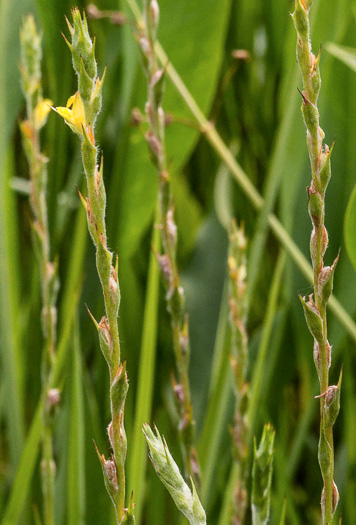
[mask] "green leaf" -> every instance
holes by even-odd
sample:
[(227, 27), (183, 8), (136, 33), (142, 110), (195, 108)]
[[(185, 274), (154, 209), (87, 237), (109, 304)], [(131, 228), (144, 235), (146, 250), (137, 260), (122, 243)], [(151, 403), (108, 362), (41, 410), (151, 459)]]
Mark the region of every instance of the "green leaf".
[(130, 452), (130, 460), (128, 474), (128, 489), (134, 493), (134, 498), (137, 503), (135, 514), (136, 520), (139, 525), (143, 508), (144, 485), (147, 457), (144, 438), (141, 431), (143, 424), (151, 419), (155, 362), (157, 335), (157, 326), (159, 283), (159, 268), (156, 259), (155, 253), (160, 252), (160, 233), (158, 229), (154, 227), (152, 238), (153, 249), (150, 258), (145, 306), (144, 321), (141, 342), (140, 367), (139, 369), (133, 440)]
[(286, 509), (286, 507), (287, 501), (285, 497), (282, 509), (281, 516), (280, 520), (279, 525), (285, 525)]
[[(190, 337), (192, 350), (190, 364), (194, 411), (198, 430), (205, 420), (203, 416), (207, 402), (207, 393), (209, 389), (209, 375), (211, 367), (210, 361), (214, 351), (214, 343), (217, 327), (226, 268), (227, 238), (226, 234), (213, 212), (205, 220), (199, 231), (194, 252), (190, 262), (182, 275), (182, 281), (186, 294), (190, 326)], [(204, 285), (209, 282), (209, 286)]]
[(68, 502), (68, 525), (83, 525), (85, 522), (85, 472), (84, 445), (85, 429), (83, 391), (83, 371), (81, 363), (81, 354), (79, 328), (79, 323), (77, 318), (74, 325), (72, 364), (71, 406), (70, 411), (69, 449), (68, 466), (68, 482), (67, 486)]
[(202, 434), (200, 439), (198, 451), (201, 464), (202, 474), (202, 487), (201, 489), (203, 504), (207, 506), (211, 504), (211, 500), (213, 496), (214, 478), (217, 463), (221, 455), (221, 449), (222, 437), (226, 430), (227, 426), (227, 418), (229, 403), (232, 397), (232, 392), (231, 365), (229, 359), (229, 353), (231, 349), (228, 319), (229, 312), (227, 294), (227, 287), (225, 283), (224, 291), (222, 295), (214, 353), (210, 384), (209, 401), (207, 408)]
[(356, 49), (344, 46), (337, 45), (333, 43), (327, 43), (325, 47), (329, 53), (340, 60), (354, 71), (356, 72)]
[(7, 0), (3, 0), (0, 5), (0, 127), (2, 131), (0, 143), (0, 291), (1, 353), (1, 362), (3, 369), (3, 379), (7, 384), (6, 388), (8, 399), (6, 416), (9, 427), (9, 442), (12, 466), (17, 464), (23, 443), (24, 431), (23, 419), (22, 390), (23, 359), (21, 359), (21, 344), (18, 325), (20, 272), (18, 270), (18, 244), (16, 204), (8, 184), (10, 171), (7, 166), (8, 154), (8, 143), (22, 99), (20, 89), (18, 66), (20, 52), (19, 33), (21, 18), (29, 7), (30, 3), (25, 1), (18, 4)]
[(356, 269), (356, 185), (355, 185), (348, 203), (345, 216), (344, 227), (344, 234), (346, 247), (348, 255), (355, 269)]
[[(12, 525), (17, 524), (22, 512), (23, 506), (31, 488), (31, 482), (34, 472), (42, 430), (42, 421), (41, 414), (42, 406), (40, 401), (37, 406), (36, 413), (34, 417), (20, 458), (18, 467), (7, 507), (5, 516), (1, 524), (4, 525)], [(59, 342), (56, 362), (54, 370), (52, 386), (62, 387), (65, 374), (66, 356), (67, 355), (68, 343), (71, 334), (72, 320), (77, 306), (79, 295), (78, 291), (71, 297), (71, 301), (68, 306), (66, 318), (62, 328), (60, 341)]]
[(19, 297), (21, 281), (19, 277), (18, 254), (19, 247), (18, 226), (16, 212), (16, 204), (13, 192), (8, 187), (9, 174), (13, 171), (10, 156), (6, 167), (0, 162), (1, 171), (0, 178), (0, 310), (0, 320), (1, 328), (0, 335), (1, 357), (1, 364), (3, 368), (3, 380), (7, 395), (7, 401), (4, 406), (9, 434), (8, 439), (12, 466), (16, 467), (23, 443), (24, 438), (23, 393), (24, 362), (21, 343), (19, 320)]
[(15, 480), (12, 486), (10, 501), (7, 507), (6, 512), (1, 523), (3, 525), (13, 525), (17, 524), (20, 517), (24, 502), (28, 494), (39, 450), (39, 446), (42, 429), (42, 421), (41, 414), (42, 406), (39, 404), (34, 418), (32, 424), (31, 429), (27, 437), (16, 474)]

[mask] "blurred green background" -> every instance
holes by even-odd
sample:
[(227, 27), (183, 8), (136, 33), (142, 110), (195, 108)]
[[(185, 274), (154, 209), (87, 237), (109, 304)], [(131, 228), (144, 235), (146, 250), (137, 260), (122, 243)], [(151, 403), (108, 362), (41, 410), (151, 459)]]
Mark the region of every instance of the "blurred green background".
[[(179, 235), (179, 263), (186, 292), (191, 332), (191, 378), (202, 471), (206, 473), (204, 500), (209, 523), (218, 523), (231, 465), (229, 425), (232, 421), (233, 399), (228, 358), (227, 303), (224, 288), (227, 249), (226, 220), (233, 216), (244, 223), (249, 242), (250, 295), (249, 330), (251, 377), (262, 346), (266, 348), (253, 432), (259, 437), (264, 422), (272, 421), (276, 431), (271, 524), (278, 524), (286, 498), (286, 524), (318, 523), (321, 479), (317, 458), (318, 426), (317, 379), (312, 358), (312, 342), (297, 295), (312, 293), (311, 285), (283, 250), (199, 130), (187, 106), (168, 78), (164, 106), (173, 119), (167, 130), (167, 152), (173, 176), (173, 188)], [(290, 15), (294, 2), (280, 0), (161, 0), (160, 43), (205, 115), (210, 118), (252, 182), (262, 194), (308, 259), (310, 229), (305, 188), (311, 179), (297, 87), (302, 86), (295, 58), (295, 32)], [(144, 492), (136, 466), (145, 467), (136, 450), (144, 450), (143, 436), (138, 429), (136, 401), (139, 385), (146, 393), (144, 411), (165, 435), (172, 452), (180, 464), (175, 410), (169, 380), (174, 367), (169, 321), (162, 287), (156, 287), (157, 271), (151, 250), (157, 187), (156, 175), (149, 161), (143, 130), (130, 124), (131, 109), (144, 110), (146, 87), (132, 31), (133, 16), (125, 0), (97, 2), (98, 8), (125, 12), (128, 22), (119, 28), (106, 20), (89, 21), (91, 32), (96, 35), (99, 72), (107, 65), (103, 108), (96, 136), (104, 153), (104, 175), (108, 196), (107, 217), (110, 248), (119, 254), (119, 274), (122, 297), (119, 317), (122, 348), (127, 359), (130, 387), (126, 411), (129, 487), (140, 486), (141, 499), (136, 501), (143, 522), (157, 525), (179, 523), (177, 511), (148, 463)], [(0, 306), (0, 516), (5, 514), (21, 453), (35, 414), (40, 392), (41, 329), (39, 320), (41, 306), (38, 271), (32, 248), (29, 203), (22, 180), (28, 178), (28, 168), (21, 144), (18, 120), (24, 118), (24, 100), (20, 90), (18, 30), (23, 16), (32, 11), (43, 32), (43, 93), (57, 106), (64, 106), (76, 85), (69, 52), (60, 33), (67, 33), (64, 15), (70, 17), (70, 0), (0, 0)], [(48, 203), (53, 256), (59, 256), (60, 287), (58, 336), (61, 361), (62, 406), (57, 419), (55, 449), (57, 464), (56, 501), (57, 524), (108, 523), (113, 519), (92, 439), (106, 455), (109, 447), (105, 429), (109, 422), (108, 373), (85, 302), (98, 320), (103, 313), (103, 304), (95, 267), (94, 254), (76, 187), (85, 188), (78, 142), (56, 114), (51, 114), (42, 136), (43, 148), (49, 159)], [(326, 225), (330, 236), (326, 262), (331, 263), (341, 245), (341, 256), (335, 276), (335, 294), (349, 314), (354, 317), (356, 275), (344, 246), (344, 217), (356, 175), (356, 74), (323, 50), (321, 60), (322, 88), (320, 100), (321, 123), (329, 145), (337, 137), (332, 159), (333, 174), (326, 197)], [(341, 363), (345, 364), (341, 412), (335, 427), (336, 481), (341, 495), (340, 508), (344, 524), (356, 524), (356, 429), (355, 344), (330, 312), (328, 338), (333, 347), (331, 381), (336, 383)], [(314, 0), (312, 11), (314, 52), (327, 41), (355, 47), (355, 1)], [(36, 463), (33, 478), (16, 487), (15, 501), (25, 501), (21, 524), (35, 523), (33, 509), (41, 506), (40, 480)], [(28, 465), (35, 463), (38, 440), (32, 433), (33, 441), (26, 449)], [(250, 61), (237, 60), (231, 56), (234, 49), (248, 50)]]

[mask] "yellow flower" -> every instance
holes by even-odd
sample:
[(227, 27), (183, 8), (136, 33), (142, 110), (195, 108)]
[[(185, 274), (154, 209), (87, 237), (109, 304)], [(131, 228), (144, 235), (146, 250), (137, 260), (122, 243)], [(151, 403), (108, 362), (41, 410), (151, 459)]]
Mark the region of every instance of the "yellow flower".
[(39, 130), (45, 125), (47, 120), (48, 114), (51, 108), (51, 104), (54, 103), (49, 99), (40, 99), (37, 105), (34, 110), (33, 116), (35, 129)]
[(66, 107), (60, 107), (52, 108), (62, 117), (63, 117), (66, 123), (74, 132), (80, 135), (83, 135), (83, 127), (86, 128), (85, 115), (84, 106), (78, 91), (69, 98), (67, 102)]

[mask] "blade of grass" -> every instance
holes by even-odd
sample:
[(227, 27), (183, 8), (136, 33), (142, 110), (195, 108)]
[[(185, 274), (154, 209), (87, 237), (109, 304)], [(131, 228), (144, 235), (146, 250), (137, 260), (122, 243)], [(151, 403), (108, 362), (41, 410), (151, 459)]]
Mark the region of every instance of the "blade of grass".
[[(226, 359), (226, 342), (228, 326), (228, 315), (229, 311), (228, 298), (228, 289), (227, 280), (225, 279), (224, 287), (221, 300), (219, 316), (215, 340), (213, 360), (211, 370), (211, 377), (209, 385), (209, 393), (212, 401), (212, 394), (216, 390), (220, 375), (221, 368)], [(204, 440), (202, 437), (201, 439), (202, 443)]]
[(35, 415), (32, 422), (31, 428), (27, 436), (25, 444), (20, 459), (19, 464), (13, 484), (9, 502), (2, 520), (2, 525), (17, 525), (20, 518), (24, 503), (28, 495), (31, 481), (39, 452), (39, 447), (42, 430), (42, 419), (41, 417), (42, 407), (40, 402), (37, 407)]
[(356, 71), (356, 50), (353, 48), (337, 45), (333, 43), (327, 43), (326, 46), (327, 51), (334, 56), (350, 67), (354, 71)]
[(19, 6), (8, 0), (3, 0), (0, 5), (0, 81), (1, 85), (0, 102), (0, 124), (2, 132), (0, 142), (0, 295), (1, 348), (1, 359), (4, 373), (3, 380), (6, 384), (8, 400), (6, 404), (11, 464), (13, 468), (17, 466), (24, 438), (24, 427), (21, 374), (24, 370), (19, 337), (18, 316), (18, 290), (20, 273), (17, 266), (19, 259), (16, 241), (17, 237), (16, 232), (17, 223), (13, 195), (8, 185), (7, 142), (17, 114), (20, 101), (20, 85), (17, 81), (18, 73), (17, 64), (19, 52), (18, 30), (22, 15), (28, 6), (27, 1)]
[(287, 397), (285, 389), (281, 394), (278, 406), (276, 418), (277, 418), (278, 436), (275, 453), (274, 470), (275, 479), (273, 495), (274, 493), (274, 515), (273, 524), (276, 525), (279, 523), (279, 517), (283, 508), (286, 504), (286, 494), (288, 494), (288, 504), (285, 510), (286, 512), (286, 516), (289, 520), (293, 503), (292, 499), (293, 495), (293, 492), (287, 489), (288, 486), (286, 482), (286, 471), (285, 467), (289, 453), (290, 431), (288, 417), (285, 416), (286, 407), (291, 399)]
[(224, 494), (223, 501), (221, 506), (221, 510), (218, 522), (218, 525), (231, 525), (231, 520), (233, 508), (233, 501), (232, 496), (236, 481), (238, 473), (238, 469), (236, 463), (234, 463), (229, 476), (227, 485), (226, 486), (226, 490)]
[[(220, 157), (228, 166), (232, 174), (251, 203), (257, 211), (261, 210), (264, 200), (235, 159), (214, 127), (205, 117), (174, 67), (169, 61), (168, 57), (162, 47), (157, 42), (157, 54), (162, 64), (167, 64), (166, 70), (168, 75), (195, 117), (207, 139)], [(268, 224), (276, 237), (292, 258), (303, 274), (311, 282), (313, 282), (313, 272), (309, 263), (276, 216), (273, 214), (268, 214)], [(356, 325), (352, 319), (335, 297), (331, 297), (329, 304), (331, 309), (339, 321), (356, 342)], [(127, 0), (137, 20), (141, 21), (141, 13), (135, 0)]]
[(61, 313), (63, 313), (63, 319), (67, 317), (67, 312), (73, 300), (73, 295), (78, 288), (83, 271), (83, 265), (87, 244), (87, 240), (86, 230), (87, 226), (86, 221), (86, 217), (84, 211), (80, 208), (77, 213), (75, 230), (71, 244), (71, 253), (70, 264), (64, 286), (63, 299), (61, 305)]
[[(86, 231), (86, 218), (84, 213), (80, 210), (77, 216), (77, 220), (74, 237), (73, 250), (61, 307), (61, 312), (64, 312), (62, 325), (60, 329), (60, 336), (56, 364), (53, 377), (53, 386), (58, 387), (63, 381), (68, 345), (71, 333), (71, 327), (74, 314), (80, 296), (79, 289), (86, 244), (87, 240)], [(32, 422), (30, 430), (20, 457), (19, 464), (8, 503), (6, 509), (2, 523), (4, 525), (13, 525), (17, 524), (19, 518), (25, 501), (31, 488), (30, 484), (34, 471), (36, 463), (39, 442), (42, 431), (42, 421), (40, 416), (41, 404), (39, 401), (36, 411), (36, 414)]]
[(214, 359), (211, 376), (210, 399), (206, 414), (204, 427), (200, 440), (198, 449), (202, 472), (202, 485), (201, 489), (203, 505), (206, 505), (210, 498), (211, 490), (213, 486), (214, 474), (216, 463), (219, 455), (221, 438), (226, 429), (226, 418), (228, 405), (232, 395), (231, 366), (229, 361), (230, 343), (230, 339), (228, 331), (228, 312), (227, 287), (225, 284), (224, 292), (222, 298), (214, 351)]
[(128, 488), (133, 491), (135, 500), (137, 503), (135, 510), (135, 517), (138, 525), (141, 521), (144, 499), (144, 487), (147, 458), (146, 445), (142, 431), (143, 424), (150, 421), (151, 417), (155, 361), (157, 337), (159, 284), (160, 276), (158, 264), (156, 258), (156, 253), (160, 253), (160, 233), (158, 229), (153, 226), (152, 239), (152, 251), (150, 256), (142, 336), (136, 405), (134, 426), (133, 431), (133, 440), (130, 451), (131, 459), (129, 464), (128, 479)]
[[(16, 263), (19, 259), (16, 208), (13, 193), (8, 184), (8, 174), (11, 168), (9, 161), (7, 165), (0, 164), (1, 179), (0, 184), (0, 297), (1, 335), (1, 361), (3, 370), (2, 379), (4, 383), (7, 395), (7, 401), (5, 406), (8, 429), (8, 438), (12, 468), (16, 467), (23, 444), (24, 438), (24, 425), (22, 381), (24, 361), (21, 357), (19, 321), (19, 270)], [(3, 147), (0, 156), (5, 154)]]
[(77, 316), (75, 317), (73, 329), (72, 379), (71, 392), (71, 405), (69, 439), (68, 476), (68, 482), (67, 486), (68, 500), (67, 504), (68, 514), (68, 525), (83, 525), (85, 522), (85, 460), (84, 441), (85, 431), (83, 389), (83, 373), (81, 361), (81, 350), (79, 321)]
[[(27, 438), (20, 457), (19, 464), (13, 484), (10, 496), (2, 522), (2, 525), (17, 525), (19, 519), (21, 515), (22, 509), (30, 490), (30, 483), (33, 476), (37, 457), (42, 430), (42, 420), (41, 415), (42, 405), (40, 400), (37, 406), (35, 415)], [(78, 290), (72, 295), (62, 329), (60, 333), (61, 337), (58, 344), (57, 357), (53, 375), (53, 384), (59, 389), (63, 385), (66, 359), (69, 340), (71, 336), (72, 323), (80, 295)]]
[(281, 516), (280, 520), (279, 525), (284, 525), (285, 523), (286, 511), (286, 507), (287, 501), (285, 497), (282, 509)]
[(282, 280), (286, 259), (286, 252), (282, 249), (279, 254), (274, 272), (269, 294), (263, 326), (263, 332), (257, 355), (257, 361), (254, 366), (250, 391), (251, 395), (249, 403), (249, 413), (248, 417), (251, 424), (251, 433), (256, 427), (256, 421), (257, 409), (259, 406), (262, 398), (264, 377), (266, 368), (266, 363), (274, 318), (276, 313), (278, 299), (280, 294), (280, 284)]

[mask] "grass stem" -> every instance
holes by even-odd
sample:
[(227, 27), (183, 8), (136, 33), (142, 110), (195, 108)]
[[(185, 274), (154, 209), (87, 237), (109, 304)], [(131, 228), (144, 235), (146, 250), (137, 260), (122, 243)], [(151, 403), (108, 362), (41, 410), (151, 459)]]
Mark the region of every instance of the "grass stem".
[(326, 307), (332, 291), (335, 267), (338, 261), (338, 255), (331, 267), (324, 265), (324, 257), (328, 244), (328, 236), (325, 226), (325, 192), (331, 176), (330, 159), (333, 147), (329, 148), (324, 142), (324, 133), (319, 124), (319, 113), (317, 105), (321, 84), (319, 64), (321, 49), (316, 57), (311, 51), (309, 15), (310, 4), (309, 0), (296, 0), (294, 13), (292, 15), (297, 34), (297, 58), (303, 81), (302, 104), (302, 113), (307, 132), (307, 143), (311, 165), (312, 177), (311, 186), (307, 188), (308, 196), (308, 208), (313, 227), (310, 243), (310, 248), (313, 270), (314, 297), (310, 294), (309, 299), (301, 298), (308, 327), (314, 339), (314, 360), (320, 384), (320, 433), (318, 457), (324, 484), (321, 500), (322, 520), (324, 525), (331, 525), (339, 498), (338, 490), (334, 481), (334, 460), (333, 427), (340, 409), (340, 399), (341, 375), (337, 386), (329, 386), (329, 370), (331, 363), (331, 348), (327, 336), (327, 320)]
[(184, 290), (180, 283), (177, 261), (177, 227), (175, 221), (170, 176), (167, 167), (165, 145), (165, 116), (162, 106), (162, 101), (164, 90), (165, 67), (159, 68), (156, 52), (156, 37), (159, 20), (159, 7), (156, 0), (144, 0), (144, 28), (138, 35), (142, 58), (143, 68), (147, 79), (148, 99), (146, 107), (149, 129), (146, 134), (150, 155), (158, 175), (159, 181), (158, 199), (160, 215), (160, 226), (163, 254), (157, 256), (166, 291), (167, 308), (170, 315), (173, 340), (173, 346), (178, 376), (178, 384), (174, 380), (173, 387), (180, 414), (180, 421), (179, 426), (185, 469), (186, 478), (192, 477), (197, 487), (200, 486), (199, 467), (195, 445), (195, 423), (191, 398), (191, 393), (189, 377), (189, 367), (190, 349), (188, 316), (186, 311)]
[(21, 46), (21, 62), (22, 88), (26, 101), (27, 119), (21, 123), (21, 129), (24, 147), (29, 164), (30, 178), (30, 203), (33, 216), (32, 228), (33, 234), (33, 243), (39, 264), (42, 298), (42, 328), (44, 339), (44, 348), (42, 354), (42, 413), (43, 423), (41, 468), (43, 501), (43, 513), (45, 524), (54, 525), (54, 489), (55, 467), (53, 452), (53, 427), (55, 410), (60, 400), (59, 390), (50, 388), (55, 361), (56, 329), (57, 316), (56, 301), (59, 285), (57, 274), (57, 265), (50, 261), (50, 242), (46, 199), (47, 179), (47, 170), (46, 166), (48, 159), (41, 153), (40, 142), (40, 130), (46, 123), (51, 101), (43, 99), (41, 80), (41, 38), (37, 31), (34, 19), (30, 14), (24, 21), (20, 34)]
[(125, 504), (126, 488), (125, 466), (127, 447), (127, 442), (124, 424), (124, 410), (128, 387), (128, 380), (126, 372), (126, 363), (121, 361), (120, 345), (117, 319), (120, 302), (120, 290), (118, 278), (118, 257), (113, 261), (113, 255), (108, 248), (105, 219), (106, 193), (103, 177), (103, 156), (98, 163), (98, 152), (95, 140), (95, 123), (102, 106), (102, 91), (105, 74), (100, 79), (97, 73), (97, 65), (95, 57), (95, 44), (90, 37), (85, 15), (81, 16), (79, 9), (72, 10), (73, 26), (67, 21), (72, 43), (65, 39), (72, 54), (73, 65), (78, 77), (78, 90), (68, 101), (67, 106), (54, 108), (81, 140), (82, 159), (87, 185), (88, 194), (86, 198), (79, 194), (87, 216), (88, 229), (96, 249), (96, 266), (102, 289), (106, 314), (98, 324), (92, 316), (92, 318), (98, 331), (100, 346), (109, 368), (110, 382), (110, 403), (112, 419), (108, 427), (108, 433), (113, 453), (112, 458), (107, 460), (97, 451), (101, 465), (106, 488), (115, 508), (116, 522), (120, 524), (134, 521), (132, 496), (127, 509)]

